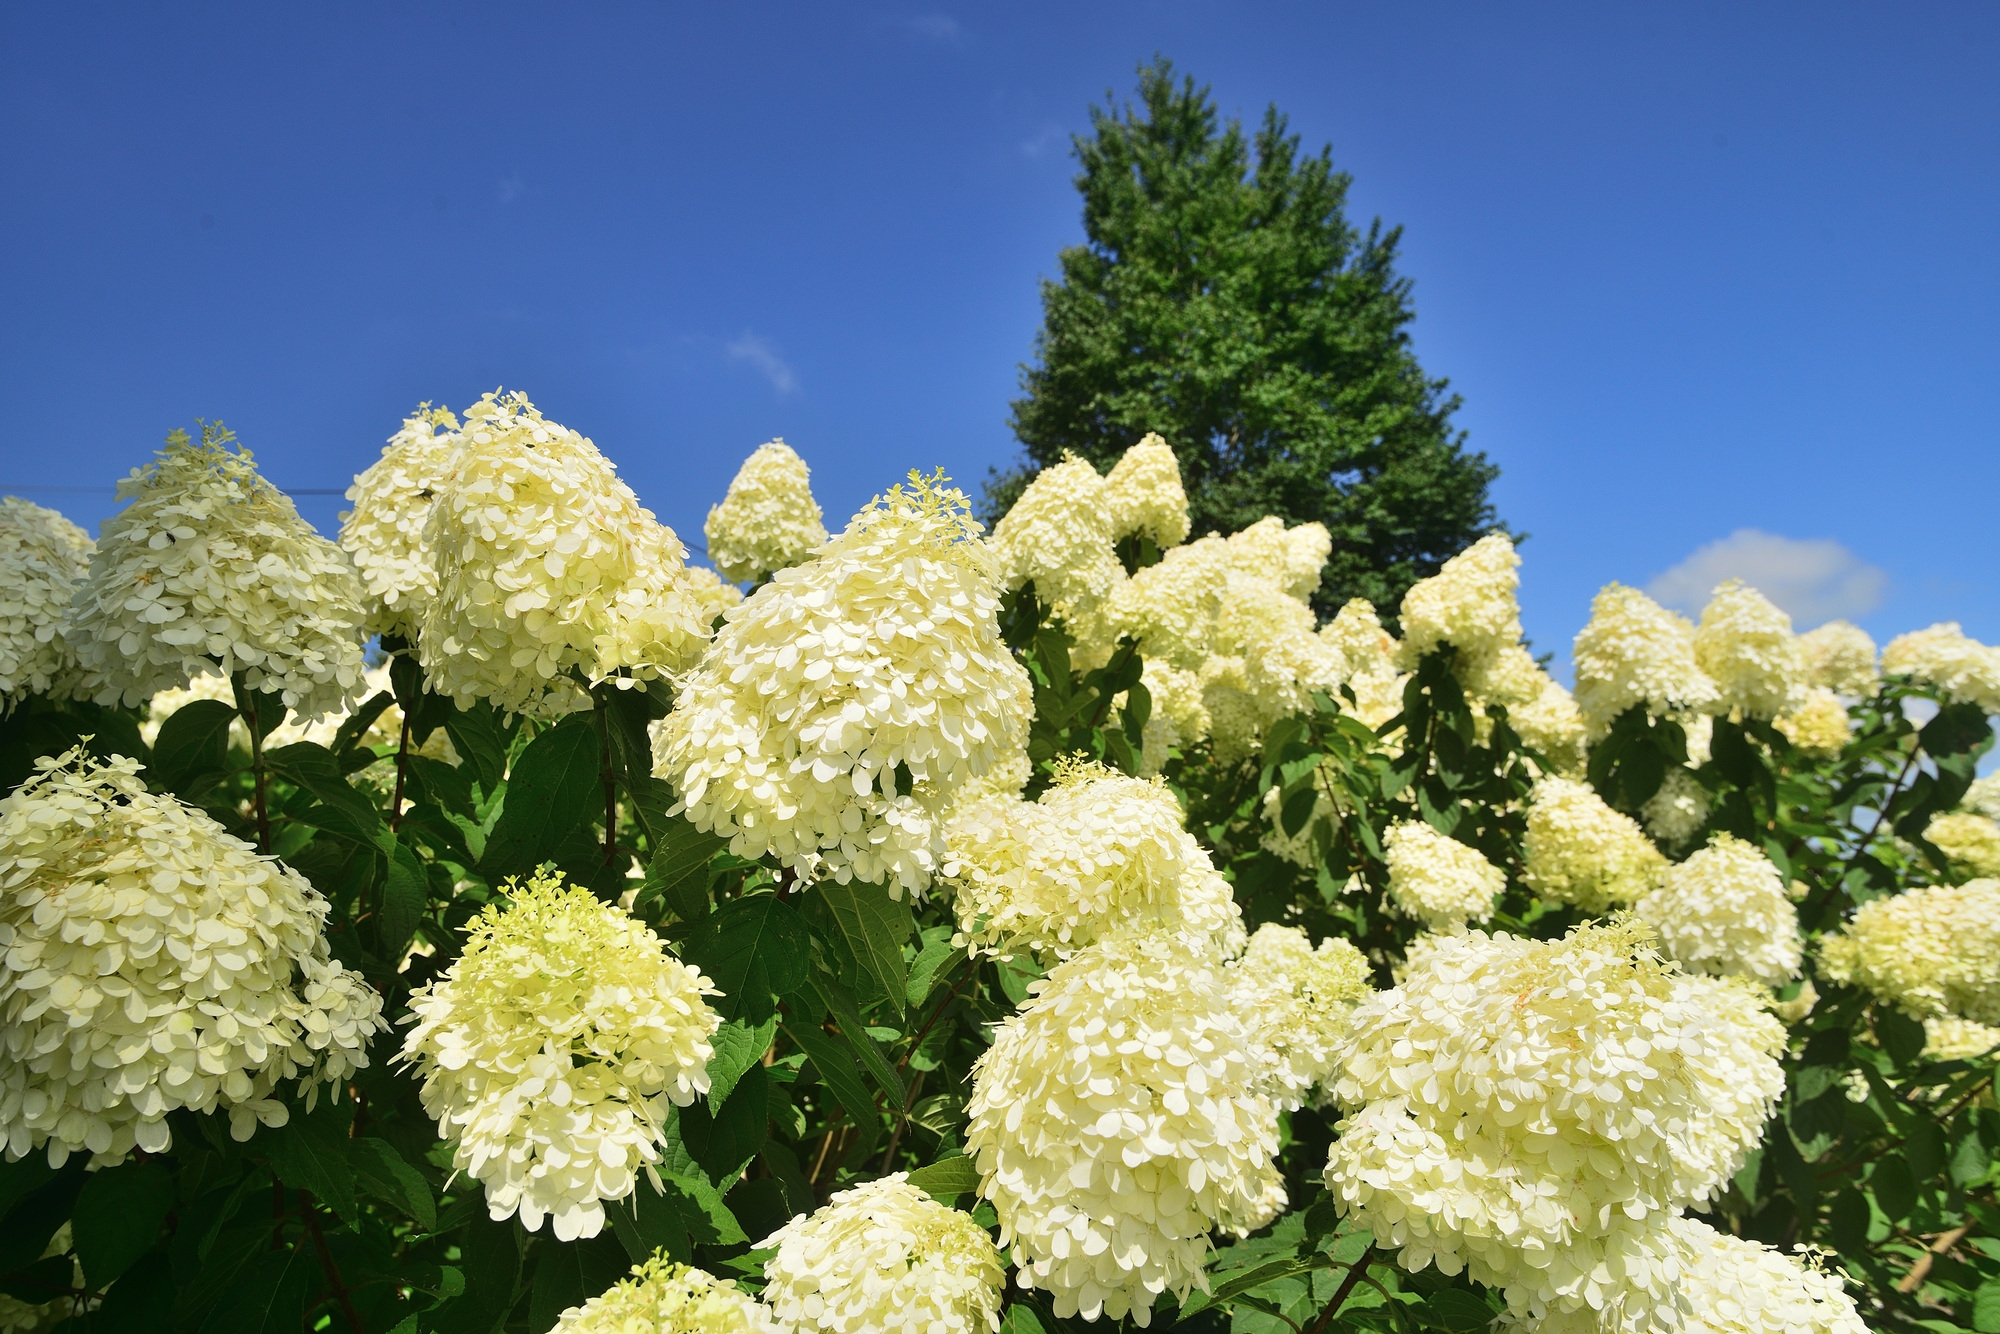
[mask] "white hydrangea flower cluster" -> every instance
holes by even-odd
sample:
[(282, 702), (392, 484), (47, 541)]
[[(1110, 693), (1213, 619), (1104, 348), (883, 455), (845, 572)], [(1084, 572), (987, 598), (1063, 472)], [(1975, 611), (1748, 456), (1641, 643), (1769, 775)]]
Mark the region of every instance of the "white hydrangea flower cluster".
[(1810, 755), (1836, 756), (1846, 745), (1852, 734), (1852, 722), (1846, 706), (1838, 695), (1826, 687), (1812, 686), (1805, 692), (1803, 702), (1792, 711), (1776, 719), (1775, 726), (1800, 750)]
[(715, 617), (742, 603), (744, 597), (741, 589), (733, 583), (725, 582), (715, 570), (701, 566), (687, 566), (684, 571), (684, 586), (688, 595), (695, 603), (698, 615), (704, 625), (712, 624)]
[(1678, 1218), (1670, 1226), (1682, 1252), (1681, 1280), (1689, 1313), (1682, 1326), (1684, 1334), (1867, 1334), (1868, 1328), (1838, 1275), (1830, 1273), (1762, 1244), (1722, 1233), (1696, 1219)]
[(702, 1270), (672, 1262), (660, 1253), (634, 1268), (630, 1276), (584, 1304), (561, 1311), (553, 1330), (558, 1334), (789, 1334), (765, 1307), (729, 1280), (719, 1279)]
[(458, 449), (457, 420), (449, 410), (423, 403), (391, 437), (380, 458), (357, 476), (344, 495), (355, 507), (342, 514), (338, 543), (349, 555), (365, 588), (366, 632), (415, 639), (423, 610), (437, 588), (436, 564), (424, 540), (425, 529), (454, 452)]
[(1141, 932), (1180, 936), (1193, 948), (1231, 955), (1242, 948), (1246, 932), (1230, 885), (1215, 870), (1208, 853), (1184, 827), (1185, 816), (1172, 793), (1159, 781), (1129, 777), (1093, 764), (1068, 767), (1038, 801), (987, 801), (961, 810), (948, 824), (948, 875), (954, 882), (960, 938), (975, 954), (1033, 954), (1047, 961), (1059, 960), (1111, 934)]
[(1001, 1256), (987, 1232), (962, 1211), (940, 1204), (898, 1172), (833, 1194), (828, 1204), (810, 1215), (796, 1218), (760, 1243), (756, 1249), (776, 1251), (763, 1265), (767, 1284), (761, 1297), (783, 1329), (815, 1334), (991, 1334), (999, 1329), (1005, 1270)]
[(1033, 581), (1037, 596), (1060, 614), (1082, 642), (1104, 638), (1096, 622), (1126, 577), (1115, 551), (1105, 480), (1088, 461), (1073, 456), (1039, 472), (995, 528), (991, 540), (1003, 588), (1011, 590)]
[(1585, 783), (1557, 776), (1538, 781), (1531, 794), (1523, 852), (1523, 880), (1541, 896), (1594, 912), (1635, 901), (1651, 887), (1653, 879), (1666, 866), (1666, 860), (1631, 818), (1611, 808)]
[(329, 905), (301, 876), (231, 836), (208, 814), (145, 788), (135, 759), (89, 760), (79, 748), (38, 762), (38, 774), (0, 804), (0, 1124), (10, 1162), (44, 1145), (52, 1166), (86, 1150), (96, 1166), (113, 1165), (137, 1149), (163, 1153), (172, 1143), (166, 1116), (173, 1110), (227, 1111), (236, 1140), (288, 1119), (277, 1086), (296, 1078), (311, 1100), (320, 1081), (336, 1085), (368, 1063), (367, 1042), (385, 1029), (379, 996), (359, 976), (332, 961), (323, 929)]
[(1400, 644), (1383, 627), (1372, 604), (1365, 599), (1350, 599), (1327, 625), (1321, 627), (1318, 635), (1340, 653), (1344, 668), (1343, 684), (1354, 694), (1353, 714), (1365, 724), (1376, 729), (1402, 711), (1404, 689), (1407, 679), (1398, 666), (1401, 655)]
[(1921, 1055), (1932, 1060), (1943, 1061), (1982, 1057), (2000, 1048), (2000, 1028), (1981, 1024), (1954, 1016), (1928, 1016), (1923, 1020), (1927, 1040)]
[(467, 409), (458, 447), (439, 485), (421, 541), (435, 559), (436, 590), (421, 610), (418, 651), (430, 688), (465, 705), (482, 698), (511, 713), (561, 714), (589, 704), (571, 674), (580, 671), (593, 682), (626, 673), (639, 680), (673, 676), (700, 655), (709, 627), (686, 581), (683, 546), (675, 534), (644, 508), (589, 439), (544, 418), (524, 396), (495, 392)]
[(1329, 938), (1315, 948), (1301, 929), (1268, 922), (1253, 933), (1242, 956), (1225, 964), (1225, 983), (1231, 1010), (1245, 1022), (1253, 1054), (1252, 1067), (1263, 1075), (1262, 1091), (1285, 1111), (1302, 1107), (1312, 1089), (1327, 1083), (1334, 1070), (1334, 1047), (1355, 1004), (1371, 994), (1369, 963), (1359, 950), (1347, 940)]
[(1678, 848), (1689, 841), (1705, 824), (1710, 814), (1711, 804), (1707, 791), (1687, 767), (1668, 768), (1658, 789), (1642, 806), (1640, 812), (1646, 831), (1664, 847)]
[(1172, 447), (1158, 433), (1149, 433), (1124, 453), (1105, 480), (1103, 496), (1114, 542), (1135, 534), (1145, 534), (1162, 551), (1182, 544), (1189, 535), (1191, 524), (1181, 473)]
[(1806, 661), (1792, 630), (1790, 617), (1742, 580), (1729, 579), (1715, 588), (1694, 635), (1695, 661), (1719, 689), (1718, 711), (1738, 710), (1747, 717), (1772, 718), (1792, 712), (1805, 703)]
[(347, 556), (300, 518), (291, 500), (256, 473), (250, 451), (227, 448), (234, 437), (217, 423), (206, 423), (199, 444), (176, 430), (155, 461), (121, 481), (118, 493), (131, 503), (104, 524), (88, 576), (75, 590), (66, 633), (98, 703), (133, 705), (204, 672), (243, 673), (253, 691), (281, 694), (287, 709), (308, 719), (351, 706), (363, 672), (361, 585)]
[(1783, 1089), (1784, 1028), (1742, 984), (1684, 975), (1658, 960), (1642, 927), (1628, 923), (1575, 929), (1564, 940), (1545, 942), (1474, 932), (1436, 939), (1397, 987), (1358, 1006), (1336, 1056), (1342, 1070), (1334, 1096), (1350, 1114), (1330, 1152), (1325, 1178), (1342, 1211), (1358, 1219), (1412, 1273), (1433, 1263), (1502, 1290), (1516, 1316), (1594, 1312), (1608, 1329), (1672, 1326), (1676, 1273), (1662, 1235), (1681, 1208), (1707, 1200), (1741, 1167)]
[(752, 582), (804, 561), (828, 541), (822, 511), (810, 492), (810, 468), (780, 437), (761, 446), (744, 461), (729, 486), (723, 502), (710, 508), (704, 527), (709, 557), (723, 576), (735, 583)]
[(1806, 676), (1809, 684), (1842, 695), (1859, 698), (1872, 697), (1879, 691), (1876, 644), (1865, 631), (1845, 620), (1833, 620), (1800, 635), (1797, 642), (1806, 664)]
[(962, 493), (912, 474), (913, 483), (877, 498), (810, 562), (781, 571), (728, 616), (707, 657), (680, 689), (673, 711), (654, 731), (655, 772), (673, 783), (697, 827), (730, 837), (733, 852), (752, 858), (771, 853), (807, 875), (890, 882), (892, 894), (925, 891), (945, 852), (941, 814), (956, 790), (1022, 750), (1032, 710), (1031, 682), (1000, 636), (994, 571)]
[(1272, 722), (1310, 709), (1314, 692), (1336, 691), (1346, 666), (1328, 641), (1318, 636), (1310, 608), (1268, 579), (1233, 572), (1226, 583), (1222, 606), (1214, 622), (1210, 655), (1199, 673), (1217, 761), (1225, 765), (1259, 750)]
[(1134, 636), (1148, 665), (1156, 662), (1197, 673), (1209, 655), (1215, 620), (1221, 612), (1232, 569), (1230, 547), (1222, 537), (1211, 534), (1196, 541), (1164, 551), (1159, 563), (1140, 569), (1119, 587), (1111, 615), (1113, 629)]
[(1401, 611), (1403, 629), (1402, 658), (1404, 667), (1414, 667), (1421, 657), (1448, 642), (1459, 650), (1461, 671), (1477, 671), (1485, 660), (1518, 643), (1522, 633), (1517, 602), (1519, 557), (1505, 533), (1486, 536), (1445, 562), (1437, 575), (1416, 582), (1405, 595)]
[(64, 633), (74, 589), (87, 576), (94, 545), (85, 532), (56, 511), (10, 495), (0, 499), (0, 717), (29, 695), (70, 694), (81, 683), (77, 659)]
[(1718, 975), (1737, 975), (1774, 988), (1798, 976), (1803, 947), (1797, 915), (1782, 875), (1760, 849), (1725, 832), (1712, 837), (1706, 847), (1660, 873), (1658, 886), (1635, 902), (1632, 914), (1655, 931), (1663, 953), (1691, 970)]
[(976, 1064), (965, 1144), (981, 1175), (981, 1194), (993, 1202), (1021, 1286), (1049, 1292), (1059, 1317), (1130, 1319), (1144, 1327), (1160, 1292), (1184, 1294), (1201, 1283), (1212, 1229), (1244, 1225), (1267, 1210), (1278, 1131), (1277, 1108), (1261, 1091), (1253, 1044), (1232, 1011), (1220, 969), (1167, 939), (1115, 937), (1081, 951), (1040, 980), (1030, 1001), (996, 1028), (993, 1044)]
[(1961, 801), (1961, 808), (1979, 813), (1996, 820), (2000, 820), (2000, 772), (1973, 781)]
[(1388, 897), (1404, 914), (1422, 921), (1430, 931), (1439, 931), (1491, 919), (1496, 901), (1505, 888), (1505, 874), (1476, 849), (1454, 839), (1422, 821), (1403, 821), (1389, 827), (1384, 838), (1384, 851), (1389, 873)]
[(1841, 932), (1821, 938), (1820, 970), (1834, 979), (1863, 987), (1916, 1018), (1957, 1016), (1985, 1025), (2000, 1026), (2000, 879), (1976, 879), (1959, 886), (1922, 887), (1865, 903)]
[(1718, 705), (1720, 690), (1696, 660), (1693, 625), (1637, 590), (1614, 582), (1601, 590), (1593, 600), (1591, 618), (1573, 643), (1576, 702), (1593, 738), (1604, 736), (1618, 716), (1635, 705), (1643, 705), (1651, 716), (1681, 718), (1711, 711)]
[(1882, 652), (1881, 669), (1884, 676), (1908, 676), (1918, 685), (1930, 687), (1942, 693), (1948, 702), (1976, 704), (1989, 714), (2000, 713), (2000, 650), (1966, 637), (1957, 622), (1948, 622), (1897, 637)]
[(400, 1055), (423, 1075), (422, 1104), (454, 1146), (453, 1166), (484, 1185), (490, 1217), (499, 1222), (516, 1214), (531, 1233), (549, 1216), (558, 1240), (596, 1236), (605, 1223), (604, 1200), (625, 1200), (635, 1189), (637, 1172), (660, 1162), (666, 1104), (685, 1106), (710, 1089), (707, 1067), (719, 1018), (703, 999), (717, 990), (698, 970), (675, 959), (646, 924), (547, 871), (523, 886), (505, 883), (509, 904), (488, 904), (471, 923), (464, 951), (439, 979), (411, 994), (413, 1024)]
[(1955, 869), (1976, 877), (2000, 877), (2000, 825), (1987, 816), (1974, 812), (1960, 811), (1935, 816), (1925, 831), (1925, 838), (1945, 853)]
[(1309, 522), (1288, 528), (1278, 516), (1267, 516), (1226, 539), (1233, 570), (1243, 575), (1272, 580), (1289, 596), (1304, 603), (1317, 589), (1332, 546), (1331, 534), (1321, 523)]
[(1260, 846), (1284, 860), (1302, 868), (1311, 869), (1317, 865), (1315, 826), (1324, 820), (1330, 829), (1337, 829), (1343, 807), (1335, 801), (1331, 766), (1324, 760), (1315, 770), (1313, 806), (1304, 823), (1295, 832), (1286, 833), (1283, 820), (1283, 786), (1275, 783), (1266, 790), (1261, 806), (1266, 827), (1260, 838)]
[(1587, 731), (1580, 712), (1570, 692), (1546, 673), (1525, 647), (1514, 643), (1486, 656), (1461, 675), (1475, 710), (1475, 725), (1480, 727), (1482, 744), (1490, 733), (1490, 720), (1484, 716), (1483, 705), (1498, 703), (1506, 709), (1509, 724), (1525, 744), (1541, 753), (1556, 773), (1579, 773), (1585, 764)]

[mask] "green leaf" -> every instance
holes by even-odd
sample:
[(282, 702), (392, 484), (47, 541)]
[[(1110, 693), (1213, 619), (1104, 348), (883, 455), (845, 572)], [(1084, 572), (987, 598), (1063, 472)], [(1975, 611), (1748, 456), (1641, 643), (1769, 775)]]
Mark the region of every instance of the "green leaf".
[(354, 1173), (347, 1160), (348, 1128), (353, 1116), (353, 1103), (343, 1100), (337, 1104), (324, 1096), (311, 1114), (295, 1108), (286, 1126), (260, 1131), (256, 1143), (265, 1153), (279, 1179), (287, 1185), (307, 1190), (344, 1219), (354, 1219), (356, 1212)]
[(953, 946), (949, 932), (942, 932), (938, 937), (924, 946), (911, 965), (906, 985), (906, 999), (911, 1006), (919, 1005), (927, 1000), (946, 963), (960, 957), (961, 950)]
[(695, 1239), (702, 1244), (730, 1245), (748, 1240), (714, 1184), (704, 1173), (681, 1138), (677, 1120), (666, 1125), (659, 1171), (670, 1188), (678, 1190), (694, 1208)]
[(1446, 1288), (1432, 1293), (1419, 1308), (1420, 1317), (1427, 1323), (1450, 1330), (1457, 1334), (1471, 1334), (1490, 1325), (1498, 1313), (1473, 1294), (1458, 1289)]
[(45, 1153), (31, 1153), (11, 1164), (0, 1160), (0, 1219), (5, 1219), (17, 1201), (47, 1184), (56, 1174), (56, 1169), (49, 1167)]
[(877, 1112), (863, 1081), (851, 1050), (846, 1044), (828, 1034), (803, 1025), (785, 1028), (787, 1035), (807, 1056), (820, 1078), (857, 1126), (871, 1125)]
[(760, 1024), (774, 1012), (774, 997), (792, 993), (805, 983), (810, 962), (810, 934), (798, 911), (770, 894), (730, 900), (708, 920), (703, 931), (688, 943), (687, 960), (699, 966), (723, 993), (711, 1003), (724, 1018), (742, 1018), (746, 1023)]
[(1963, 1189), (1969, 1187), (1986, 1178), (1988, 1170), (1988, 1157), (1976, 1129), (1969, 1128), (1953, 1149), (1949, 1165), (1949, 1172), (1952, 1182)]
[[(843, 962), (853, 964), (854, 985), (872, 999), (887, 1000), (899, 1015), (904, 1006), (907, 974), (901, 951), (915, 929), (910, 903), (892, 898), (884, 886), (858, 882), (842, 885), (825, 881), (808, 898), (808, 914), (819, 935)], [(843, 980), (847, 980), (850, 969), (842, 967)]]
[(1974, 1297), (1972, 1316), (1972, 1328), (1980, 1334), (2000, 1334), (2000, 1280), (1988, 1280), (1979, 1286)]
[(301, 819), (318, 827), (361, 843), (372, 845), (382, 821), (372, 799), (351, 786), (335, 757), (324, 748), (312, 742), (300, 742), (265, 753), (267, 769), (313, 794), (319, 805), (299, 815)]
[(1919, 1058), (1927, 1039), (1923, 1023), (1888, 1005), (1878, 1005), (1874, 1012), (1874, 1030), (1883, 1048), (1899, 1067), (1907, 1066)]
[[(598, 1295), (624, 1277), (632, 1261), (616, 1235), (602, 1235), (570, 1244), (538, 1247), (540, 1257), (535, 1270), (530, 1299), (529, 1329), (540, 1331), (552, 1329), (562, 1311)], [(609, 1201), (605, 1206), (608, 1215), (625, 1210), (623, 1201)], [(650, 1195), (650, 1183), (639, 1188)]]
[(177, 1296), (171, 1257), (163, 1251), (142, 1258), (126, 1271), (105, 1295), (100, 1306), (90, 1317), (89, 1334), (157, 1334), (167, 1323), (162, 1316), (173, 1311)]
[(0, 1273), (22, 1269), (36, 1262), (63, 1221), (70, 1217), (85, 1179), (82, 1162), (78, 1156), (72, 1158), (66, 1168), (23, 1197), (0, 1225)]
[(171, 792), (187, 799), (209, 786), (227, 771), (228, 730), (237, 717), (235, 707), (221, 700), (194, 700), (182, 706), (167, 718), (157, 734), (145, 778), (151, 790)]
[(317, 1268), (300, 1246), (274, 1251), (266, 1250), (253, 1256), (222, 1294), (221, 1298), (201, 1326), (201, 1334), (294, 1334), (304, 1325), (309, 1272)]
[(411, 754), (405, 757), (410, 788), (416, 797), (430, 802), (442, 810), (476, 820), (477, 810), (472, 791), (473, 776), (469, 765), (456, 766), (424, 755)]
[(520, 757), (508, 781), (506, 800), (499, 820), (489, 837), (480, 870), (495, 885), (507, 875), (530, 875), (542, 862), (554, 859), (567, 838), (589, 822), (592, 812), (602, 812), (601, 744), (588, 715), (576, 715), (534, 739)]
[(437, 1226), (435, 1198), (428, 1182), (392, 1145), (382, 1139), (364, 1136), (348, 1140), (348, 1158), (358, 1187), (370, 1195), (402, 1211), (426, 1232), (434, 1232)]
[(679, 1110), (678, 1119), (683, 1142), (709, 1180), (725, 1180), (739, 1170), (756, 1152), (767, 1136), (769, 1120), (768, 1077), (764, 1066), (754, 1064), (740, 1075), (730, 1096), (713, 1113), (701, 1102)]
[(812, 979), (814, 987), (838, 1021), (843, 1038), (887, 1097), (892, 1108), (901, 1108), (907, 1105), (907, 1088), (902, 1078), (870, 1035), (851, 994), (832, 977), (822, 974)]
[(1867, 1180), (1876, 1201), (1890, 1221), (1899, 1222), (1907, 1218), (1915, 1206), (1917, 1195), (1917, 1187), (1910, 1168), (1901, 1158), (1892, 1156), (1877, 1161)]
[(444, 726), (454, 748), (465, 763), (470, 766), (480, 785), (490, 797), (505, 774), (509, 732), (503, 732), (498, 715), (491, 704), (482, 700), (468, 708), (460, 706), (446, 721)]
[(961, 1155), (947, 1158), (910, 1172), (908, 1179), (910, 1183), (930, 1194), (944, 1204), (952, 1205), (960, 1196), (979, 1193), (980, 1177), (975, 1163), (971, 1158)]
[(717, 1111), (727, 1099), (744, 1073), (758, 1064), (771, 1046), (777, 1030), (777, 1019), (773, 1015), (755, 1027), (738, 1020), (731, 1020), (721, 1025), (711, 1039), (713, 1053), (706, 1068), (711, 1085), (707, 1098), (710, 1113)]
[[(376, 692), (363, 702), (357, 710), (343, 721), (337, 730), (330, 749), (336, 757), (343, 757), (355, 747), (389, 705), (395, 703), (393, 693), (385, 690)], [(365, 761), (368, 756), (360, 757)]]
[(78, 1198), (72, 1220), (74, 1249), (90, 1286), (102, 1290), (155, 1245), (176, 1198), (172, 1177), (157, 1161), (130, 1162), (92, 1174)]
[(699, 830), (687, 818), (661, 814), (653, 828), (653, 845), (638, 899), (642, 902), (658, 897), (681, 922), (700, 922), (709, 914), (708, 885), (710, 863), (729, 846), (726, 838)]
[(378, 929), (381, 956), (392, 965), (401, 960), (428, 906), (427, 878), (424, 865), (411, 848), (386, 828), (378, 829), (376, 842), (386, 858), (387, 871), (382, 887)]

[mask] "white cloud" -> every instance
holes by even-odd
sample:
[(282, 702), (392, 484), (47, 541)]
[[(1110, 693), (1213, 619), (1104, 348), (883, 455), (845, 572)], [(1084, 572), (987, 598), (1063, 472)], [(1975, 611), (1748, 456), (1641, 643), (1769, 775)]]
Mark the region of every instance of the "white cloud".
[(790, 394), (798, 388), (797, 378), (793, 370), (782, 358), (773, 344), (767, 339), (746, 331), (742, 336), (725, 344), (725, 351), (732, 361), (748, 364), (762, 374), (780, 395)]
[(957, 44), (963, 40), (965, 34), (960, 24), (950, 16), (942, 13), (928, 13), (911, 18), (908, 22), (909, 29), (918, 35), (935, 41)]
[(1664, 604), (1697, 614), (1716, 585), (1728, 578), (1742, 578), (1791, 615), (1797, 628), (1804, 630), (1836, 618), (1857, 618), (1878, 607), (1888, 587), (1888, 575), (1831, 539), (1798, 540), (1746, 528), (1703, 546), (1647, 584), (1647, 592)]

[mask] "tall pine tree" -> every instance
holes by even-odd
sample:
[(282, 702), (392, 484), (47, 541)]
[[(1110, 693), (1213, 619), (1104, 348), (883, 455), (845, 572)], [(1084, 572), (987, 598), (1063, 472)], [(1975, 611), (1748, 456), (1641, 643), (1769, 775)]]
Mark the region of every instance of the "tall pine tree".
[(985, 509), (1002, 514), (1034, 471), (1072, 451), (1105, 470), (1146, 431), (1157, 431), (1175, 446), (1187, 485), (1195, 533), (1236, 531), (1267, 514), (1326, 523), (1335, 540), (1318, 601), (1325, 613), (1360, 595), (1391, 611), (1409, 585), (1497, 524), (1487, 490), (1498, 471), (1450, 423), (1460, 400), (1422, 372), (1410, 344), (1411, 283), (1394, 271), (1400, 228), (1356, 230), (1343, 215), (1350, 177), (1333, 169), (1329, 148), (1304, 159), (1284, 117), (1270, 107), (1252, 145), (1234, 120), (1222, 127), (1210, 93), (1160, 59), (1140, 70), (1140, 106), (1093, 108), (1093, 132), (1076, 140), (1087, 243), (1061, 252), (1062, 280), (1041, 285), (1046, 317), (1011, 420), (1029, 464), (988, 481)]

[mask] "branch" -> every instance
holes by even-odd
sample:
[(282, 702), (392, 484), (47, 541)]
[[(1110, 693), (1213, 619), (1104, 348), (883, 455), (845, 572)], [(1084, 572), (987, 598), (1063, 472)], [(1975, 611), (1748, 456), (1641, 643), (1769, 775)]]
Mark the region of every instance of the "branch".
[(1908, 1294), (1916, 1291), (1927, 1276), (1935, 1259), (1949, 1252), (1970, 1230), (1969, 1222), (1941, 1234), (1923, 1254), (1919, 1256), (1902, 1279), (1897, 1282), (1896, 1289), (1899, 1293)]
[(1374, 1248), (1372, 1242), (1350, 1266), (1346, 1277), (1306, 1334), (1324, 1334), (1348, 1296), (1361, 1280), (1374, 1255)]

